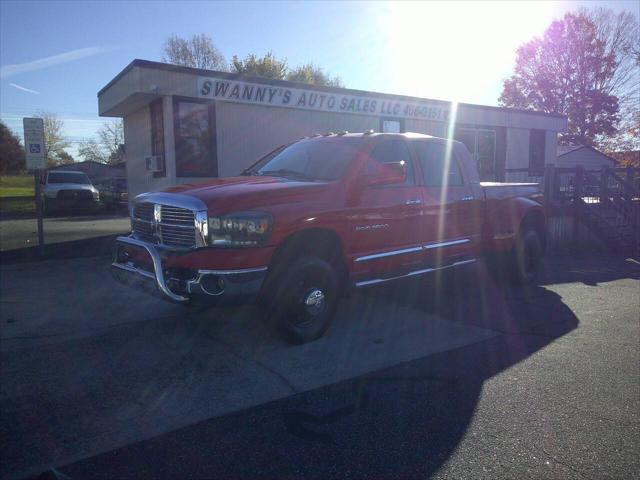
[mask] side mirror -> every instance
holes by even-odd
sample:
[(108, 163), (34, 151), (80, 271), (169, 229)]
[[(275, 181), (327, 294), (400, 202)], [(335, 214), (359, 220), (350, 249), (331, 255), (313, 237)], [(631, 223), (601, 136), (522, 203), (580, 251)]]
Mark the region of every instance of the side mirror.
[(385, 163), (374, 163), (375, 167), (374, 172), (361, 177), (360, 185), (363, 187), (380, 186), (385, 185), (400, 184), (406, 182), (406, 164), (403, 160), (399, 162)]

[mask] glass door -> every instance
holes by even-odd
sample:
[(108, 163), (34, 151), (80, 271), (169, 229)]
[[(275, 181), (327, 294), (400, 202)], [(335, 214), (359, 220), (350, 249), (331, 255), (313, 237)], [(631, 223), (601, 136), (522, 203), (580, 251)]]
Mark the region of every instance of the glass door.
[(468, 149), (476, 163), (479, 175), (481, 181), (496, 181), (495, 159), (496, 145), (496, 134), (494, 130), (474, 129), (461, 129), (456, 130), (455, 139), (463, 143)]
[(477, 136), (476, 159), (478, 166), (478, 170), (481, 181), (496, 181), (495, 157), (496, 145), (496, 135), (494, 130), (477, 130)]

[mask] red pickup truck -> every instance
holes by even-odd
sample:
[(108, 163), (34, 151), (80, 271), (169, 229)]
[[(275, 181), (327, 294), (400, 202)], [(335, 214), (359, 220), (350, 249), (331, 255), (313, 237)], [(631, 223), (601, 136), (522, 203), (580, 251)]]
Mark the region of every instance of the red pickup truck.
[(419, 134), (367, 134), (325, 134), (302, 139), (274, 150), (236, 177), (214, 179), (202, 184), (181, 185), (162, 192), (139, 194), (131, 206), (132, 234), (117, 239), (111, 271), (120, 281), (142, 287), (169, 300), (185, 304), (202, 299), (213, 301), (259, 299), (267, 318), (294, 344), (318, 339), (329, 327), (341, 295), (351, 287), (363, 287), (475, 263), (483, 254), (499, 260), (501, 265), (510, 265), (512, 277), (519, 282), (534, 282), (545, 245), (545, 218), (538, 184), (479, 183), (476, 165), (463, 143)]

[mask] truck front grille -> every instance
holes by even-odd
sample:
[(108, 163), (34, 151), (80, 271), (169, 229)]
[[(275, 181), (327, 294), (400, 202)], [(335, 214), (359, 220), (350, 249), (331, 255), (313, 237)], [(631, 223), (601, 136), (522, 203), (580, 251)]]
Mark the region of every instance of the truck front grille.
[(93, 201), (93, 195), (91, 191), (87, 190), (60, 190), (57, 194), (57, 200), (62, 201)]
[(182, 249), (195, 248), (196, 242), (195, 214), (191, 210), (178, 207), (147, 202), (141, 202), (134, 205), (132, 223), (134, 236), (139, 239), (156, 245)]

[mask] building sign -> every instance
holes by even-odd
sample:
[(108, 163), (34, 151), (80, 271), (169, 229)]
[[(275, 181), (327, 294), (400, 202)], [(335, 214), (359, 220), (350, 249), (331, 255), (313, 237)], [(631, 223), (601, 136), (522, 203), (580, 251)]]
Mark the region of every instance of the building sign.
[(449, 110), (447, 105), (417, 101), (397, 100), (385, 98), (356, 95), (352, 95), (304, 89), (282, 87), (274, 85), (257, 84), (240, 81), (217, 79), (206, 77), (198, 77), (198, 97), (232, 102), (330, 112), (405, 118), (413, 118), (434, 121), (448, 122)]
[(27, 170), (42, 169), (46, 167), (43, 118), (34, 118), (24, 117), (23, 120), (24, 137), (26, 164)]

